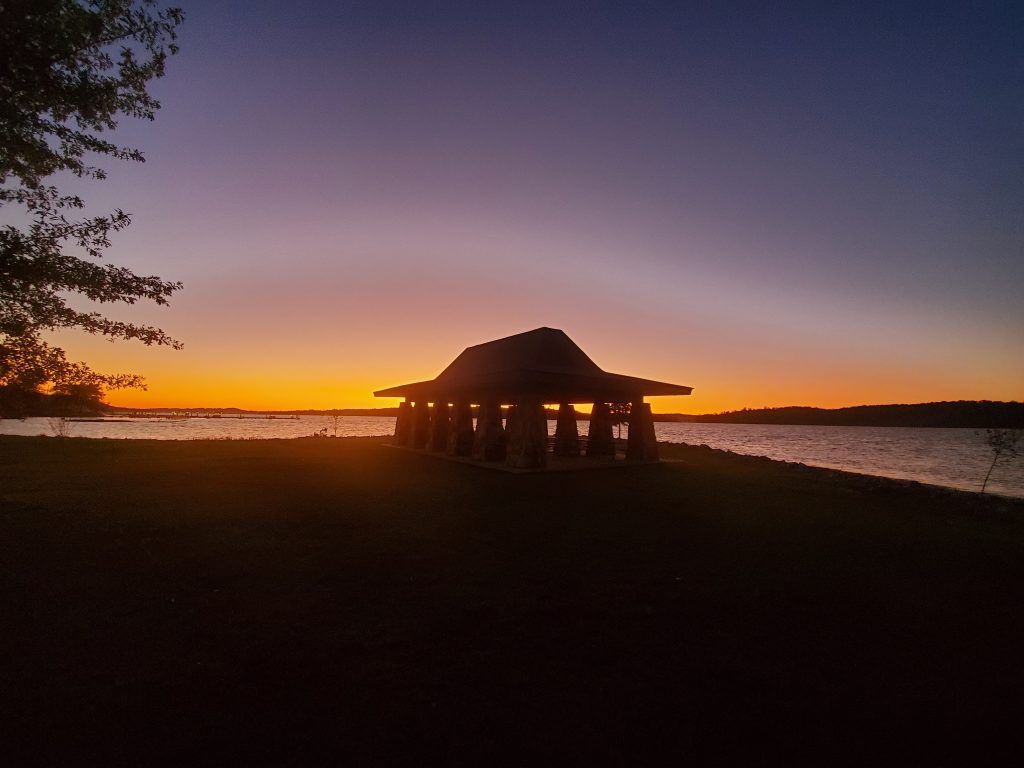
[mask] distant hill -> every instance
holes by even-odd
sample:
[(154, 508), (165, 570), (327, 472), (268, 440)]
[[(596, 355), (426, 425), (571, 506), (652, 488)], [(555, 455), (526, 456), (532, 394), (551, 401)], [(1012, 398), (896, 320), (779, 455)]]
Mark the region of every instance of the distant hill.
[(702, 423), (774, 424), (783, 425), (862, 426), (958, 428), (1024, 428), (1024, 402), (953, 401), (932, 403), (861, 406), (831, 409), (798, 406), (758, 409), (746, 409), (707, 415), (655, 414), (655, 421), (680, 421)]
[[(724, 423), (796, 425), (973, 428), (1024, 428), (1024, 402), (953, 401), (949, 402), (860, 406), (832, 409), (798, 406), (731, 411), (715, 414), (653, 414), (656, 422)], [(397, 416), (398, 408), (315, 410), (287, 410), (251, 411), (235, 408), (165, 408), (137, 409), (106, 406), (108, 413), (136, 413), (177, 411), (198, 414), (212, 413), (328, 416), (334, 414), (345, 416)], [(547, 409), (548, 418), (555, 419), (558, 409)], [(588, 414), (577, 412), (577, 418), (587, 420)]]

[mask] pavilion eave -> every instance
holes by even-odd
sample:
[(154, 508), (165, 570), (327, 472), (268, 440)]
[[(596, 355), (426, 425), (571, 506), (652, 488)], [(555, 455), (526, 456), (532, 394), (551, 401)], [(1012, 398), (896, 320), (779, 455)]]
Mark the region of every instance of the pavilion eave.
[(508, 404), (526, 396), (548, 403), (611, 401), (628, 401), (645, 396), (675, 396), (690, 395), (692, 387), (603, 372), (598, 375), (584, 375), (545, 371), (512, 371), (499, 375), (478, 377), (473, 380), (446, 381), (441, 377), (427, 381), (415, 382), (373, 392), (376, 397), (403, 397), (413, 401), (424, 400), (433, 402), (443, 398), (450, 402), (461, 400), (478, 403), (488, 400), (497, 400)]

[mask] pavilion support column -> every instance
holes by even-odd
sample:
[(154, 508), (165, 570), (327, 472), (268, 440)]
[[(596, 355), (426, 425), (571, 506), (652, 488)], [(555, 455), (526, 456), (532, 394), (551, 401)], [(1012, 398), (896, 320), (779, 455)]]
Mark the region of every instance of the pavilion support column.
[(406, 436), (406, 440), (404, 444), (407, 447), (413, 447), (415, 435), (417, 418), (419, 418), (419, 403), (415, 401), (408, 401), (410, 406), (409, 411), (409, 421), (408, 430)]
[(553, 453), (557, 456), (580, 456), (580, 443), (575, 411), (573, 405), (569, 403), (561, 403), (558, 412)]
[(655, 434), (651, 405), (643, 402), (642, 398), (632, 402), (629, 418), (629, 429), (626, 458), (630, 461), (641, 462), (657, 462), (659, 458), (657, 442)]
[(500, 405), (496, 400), (490, 400), (480, 404), (472, 449), (472, 457), (477, 460), (488, 461), (500, 461), (506, 458), (506, 436), (502, 424)]
[(529, 469), (546, 467), (547, 461), (547, 423), (546, 414), (542, 403), (535, 399), (525, 399), (516, 403), (514, 417), (510, 418), (510, 430), (508, 434), (508, 446), (506, 464), (511, 467)]
[(589, 457), (615, 457), (615, 451), (613, 428), (609, 405), (605, 402), (596, 402), (592, 408), (586, 454)]
[(410, 402), (405, 401), (400, 403), (396, 420), (395, 430), (393, 440), (393, 445), (404, 446), (409, 442), (409, 434), (412, 422), (412, 410)]
[(513, 430), (518, 413), (517, 407), (517, 403), (513, 403), (506, 409), (505, 424), (505, 431), (507, 436), (510, 435)]
[(413, 404), (413, 412), (412, 427), (410, 431), (409, 446), (417, 449), (424, 448), (427, 444), (429, 437), (430, 416), (428, 403), (421, 401)]
[(471, 456), (474, 438), (471, 406), (469, 401), (455, 401), (452, 412), (451, 427), (449, 431), (446, 446), (446, 453), (455, 456)]
[(430, 451), (441, 452), (446, 451), (448, 435), (450, 428), (450, 416), (448, 403), (443, 400), (434, 404), (431, 415), (429, 436), (427, 447)]

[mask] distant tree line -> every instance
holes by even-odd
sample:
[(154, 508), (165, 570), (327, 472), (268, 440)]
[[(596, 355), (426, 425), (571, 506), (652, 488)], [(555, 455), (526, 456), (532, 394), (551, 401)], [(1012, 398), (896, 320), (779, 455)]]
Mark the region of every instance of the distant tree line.
[[(654, 421), (669, 422), (843, 426), (927, 427), (943, 428), (1024, 429), (1024, 402), (956, 401), (905, 405), (858, 406), (836, 409), (826, 409), (801, 406), (739, 410), (707, 415), (673, 414), (654, 414)], [(132, 412), (149, 410), (162, 411), (169, 409), (135, 409), (105, 405), (101, 400), (102, 392), (99, 388), (84, 386), (70, 387), (58, 394), (48, 395), (0, 386), (0, 417), (49, 416)], [(398, 408), (385, 408), (251, 411), (235, 408), (179, 408), (196, 413), (271, 413), (283, 415), (397, 416)], [(545, 410), (549, 419), (557, 419), (557, 409), (550, 408)], [(588, 420), (589, 414), (576, 411), (578, 420)]]
[(91, 416), (103, 413), (107, 408), (102, 401), (103, 392), (101, 384), (93, 383), (65, 384), (56, 392), (47, 394), (31, 389), (15, 386), (0, 386), (0, 418), (50, 417), (57, 416)]

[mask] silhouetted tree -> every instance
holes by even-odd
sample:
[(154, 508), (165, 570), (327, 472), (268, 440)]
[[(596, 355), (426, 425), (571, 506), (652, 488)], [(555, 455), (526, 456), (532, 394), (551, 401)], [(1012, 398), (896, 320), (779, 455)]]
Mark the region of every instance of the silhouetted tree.
[(1012, 459), (1019, 455), (1018, 443), (1024, 438), (1024, 430), (1018, 429), (987, 429), (986, 434), (986, 442), (993, 451), (993, 459), (982, 485), (981, 493), (984, 493), (992, 471), (1000, 457), (1004, 455)]
[(612, 403), (610, 407), (611, 423), (617, 427), (617, 438), (621, 439), (621, 426), (629, 421), (630, 407), (630, 403)]
[(152, 119), (160, 104), (145, 90), (151, 79), (162, 76), (167, 56), (176, 53), (176, 30), (184, 16), (179, 8), (159, 9), (155, 0), (10, 0), (0, 3), (0, 206), (8, 223), (0, 228), (0, 387), (29, 392), (79, 385), (108, 389), (144, 386), (139, 375), (100, 375), (82, 363), (69, 362), (62, 350), (43, 341), (43, 332), (72, 327), (114, 339), (136, 339), (148, 345), (182, 346), (158, 328), (112, 320), (97, 312), (74, 309), (66, 298), (74, 294), (97, 303), (152, 301), (162, 305), (182, 284), (136, 274), (126, 268), (96, 263), (110, 243), (109, 235), (130, 225), (129, 215), (119, 209), (106, 216), (80, 217), (85, 204), (79, 195), (63, 193), (47, 179), (59, 173), (102, 181), (105, 171), (89, 164), (88, 155), (103, 155), (123, 160), (144, 161), (141, 151), (114, 144), (102, 136), (123, 116)]
[(60, 401), (60, 406), (63, 411), (75, 415), (87, 415), (95, 413), (103, 406), (102, 400), (104, 392), (103, 386), (95, 382), (85, 383), (80, 382), (56, 388), (52, 397)]

